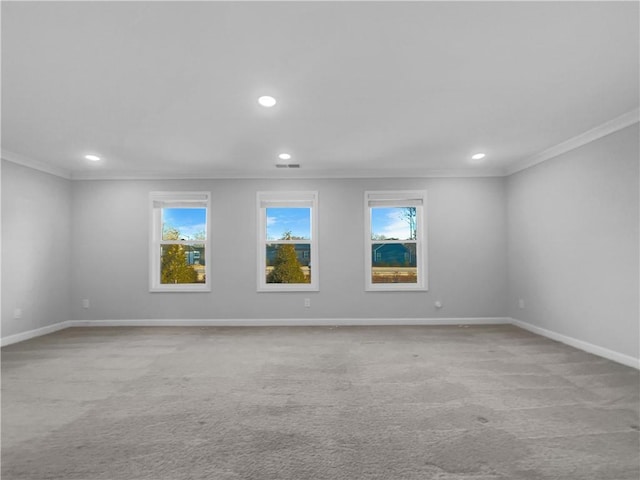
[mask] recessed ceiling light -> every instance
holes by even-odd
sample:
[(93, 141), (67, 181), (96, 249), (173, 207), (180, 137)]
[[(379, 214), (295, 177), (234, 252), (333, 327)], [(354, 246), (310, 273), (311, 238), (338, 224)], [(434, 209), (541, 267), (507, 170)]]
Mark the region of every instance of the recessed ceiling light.
[(282, 153), (278, 155), (281, 160), (287, 160), (291, 159), (291, 155), (287, 153)]
[(269, 96), (262, 96), (258, 98), (258, 100), (259, 104), (265, 107), (271, 107), (275, 105), (277, 100), (273, 97)]
[(486, 155), (485, 153), (477, 153), (471, 156), (472, 160), (479, 160), (483, 159)]
[(92, 161), (99, 161), (101, 160), (99, 156), (91, 154), (88, 154), (83, 157), (86, 159)]

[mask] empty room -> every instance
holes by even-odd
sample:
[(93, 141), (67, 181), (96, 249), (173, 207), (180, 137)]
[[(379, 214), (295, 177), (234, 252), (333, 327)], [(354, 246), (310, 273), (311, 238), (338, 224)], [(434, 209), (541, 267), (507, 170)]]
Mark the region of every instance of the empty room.
[(10, 480), (636, 480), (640, 477), (640, 163), (639, 142), (640, 2), (543, 2), (103, 1), (1, 2), (1, 384), (1, 479)]

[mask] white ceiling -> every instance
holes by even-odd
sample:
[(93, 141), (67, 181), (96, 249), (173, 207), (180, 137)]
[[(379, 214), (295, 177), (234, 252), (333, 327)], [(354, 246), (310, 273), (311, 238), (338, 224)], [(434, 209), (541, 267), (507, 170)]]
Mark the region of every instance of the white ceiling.
[[(639, 107), (639, 2), (7, 2), (2, 3), (2, 157), (42, 164), (73, 178), (127, 177), (393, 176), (448, 174), (491, 175), (511, 171), (544, 151)], [(286, 150), (301, 170), (276, 169), (277, 155)], [(264, 93), (275, 96), (279, 103), (269, 110), (259, 106), (255, 99)], [(471, 165), (468, 158), (477, 151), (487, 152), (483, 165)], [(89, 164), (82, 156), (95, 152), (104, 158), (99, 164)]]

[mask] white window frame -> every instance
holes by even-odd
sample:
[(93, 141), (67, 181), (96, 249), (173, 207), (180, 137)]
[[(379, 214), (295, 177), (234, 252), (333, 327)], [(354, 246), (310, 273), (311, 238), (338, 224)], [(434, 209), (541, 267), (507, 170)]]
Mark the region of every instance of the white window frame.
[[(365, 227), (365, 291), (428, 291), (427, 260), (426, 212), (427, 190), (399, 190), (397, 191), (366, 191), (364, 197)], [(372, 240), (371, 223), (371, 207), (406, 207), (416, 207), (416, 233), (417, 283), (372, 283), (372, 243), (407, 243), (407, 241), (384, 241)]]
[[(211, 255), (210, 240), (211, 232), (210, 209), (210, 192), (176, 192), (159, 191), (150, 193), (150, 247), (149, 266), (150, 292), (211, 292), (211, 264), (210, 259)], [(204, 284), (160, 284), (161, 252), (161, 246), (166, 244), (179, 244), (183, 245), (198, 244), (205, 244), (205, 257), (206, 275)], [(206, 207), (206, 240), (184, 240), (168, 241), (162, 240), (162, 208), (177, 208), (191, 208)]]
[[(275, 191), (258, 191), (257, 196), (257, 292), (282, 292), (319, 291), (318, 220), (318, 191), (289, 191), (285, 192)], [(265, 271), (266, 263), (266, 246), (270, 243), (310, 244), (310, 250), (311, 284), (283, 284), (267, 283)], [(306, 207), (311, 208), (311, 239), (306, 240), (279, 240), (275, 242), (266, 238), (267, 225), (266, 208)]]

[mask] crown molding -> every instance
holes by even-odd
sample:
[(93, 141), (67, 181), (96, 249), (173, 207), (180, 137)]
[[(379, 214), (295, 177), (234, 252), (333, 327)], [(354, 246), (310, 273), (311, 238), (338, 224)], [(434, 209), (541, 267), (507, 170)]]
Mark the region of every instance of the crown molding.
[(508, 176), (578, 148), (636, 123), (640, 122), (640, 109), (637, 108), (541, 152), (518, 161), (512, 165), (505, 168), (426, 169), (389, 170), (371, 169), (336, 169), (332, 170), (278, 169), (258, 171), (207, 171), (191, 173), (170, 172), (90, 171), (72, 171), (51, 165), (2, 149), (2, 159), (34, 169), (70, 180), (201, 180), (224, 179), (345, 179), (368, 178), (457, 178), (502, 177)]
[(284, 170), (242, 171), (209, 171), (193, 173), (165, 172), (136, 172), (114, 171), (108, 172), (80, 171), (71, 173), (71, 180), (201, 180), (224, 179), (345, 179), (372, 178), (454, 178), (501, 177), (505, 175), (504, 169), (498, 168), (485, 169), (412, 169), (391, 171), (387, 170), (366, 169), (356, 170)]
[(2, 149), (1, 154), (2, 159), (20, 165), (46, 173), (66, 179), (71, 180), (72, 176), (71, 172), (65, 169), (49, 165), (43, 162), (32, 159), (19, 154)]
[(508, 176), (573, 150), (639, 122), (640, 120), (640, 109), (637, 108), (624, 114), (563, 142), (541, 152), (533, 155), (515, 163), (506, 169), (506, 175)]
[(3, 149), (2, 154), (3, 159), (20, 165), (74, 181), (129, 180), (213, 180), (236, 179), (345, 179), (372, 178), (465, 178), (488, 177), (501, 177), (505, 175), (505, 170), (501, 168), (477, 169), (470, 168), (462, 169), (412, 169), (391, 171), (378, 169), (357, 169), (307, 170), (303, 169), (285, 170), (280, 169), (256, 171), (227, 170), (192, 172), (187, 173), (179, 172), (117, 171), (71, 171), (49, 165), (44, 163)]

